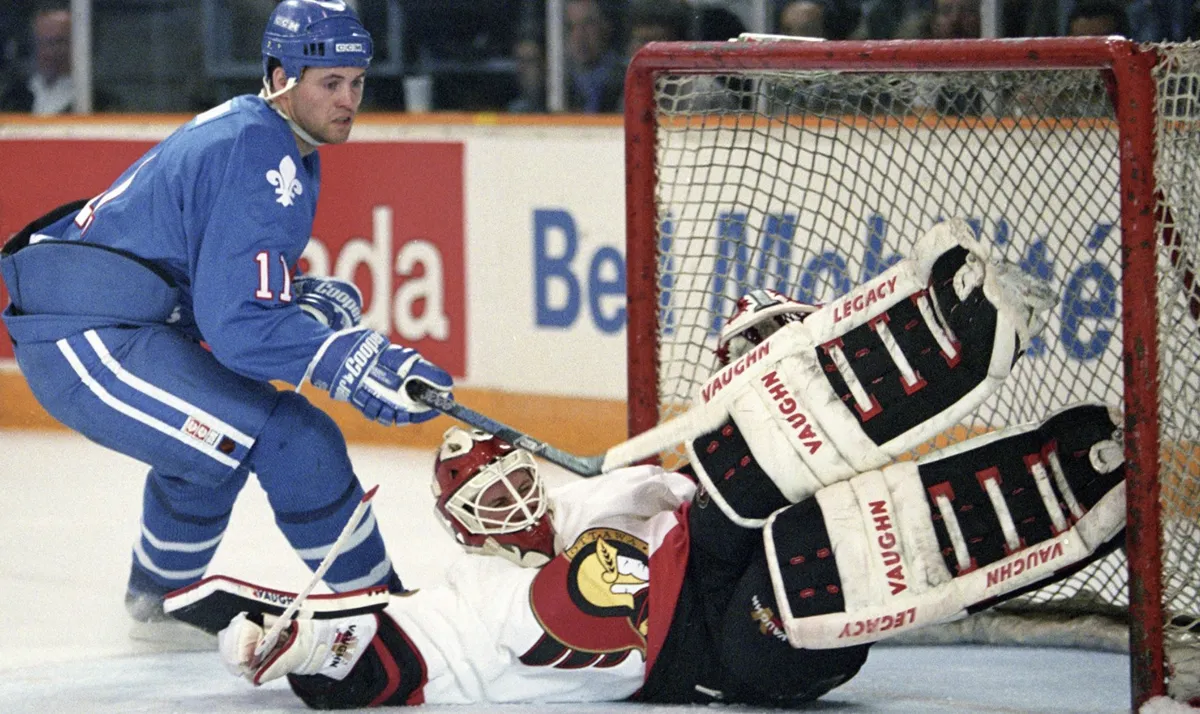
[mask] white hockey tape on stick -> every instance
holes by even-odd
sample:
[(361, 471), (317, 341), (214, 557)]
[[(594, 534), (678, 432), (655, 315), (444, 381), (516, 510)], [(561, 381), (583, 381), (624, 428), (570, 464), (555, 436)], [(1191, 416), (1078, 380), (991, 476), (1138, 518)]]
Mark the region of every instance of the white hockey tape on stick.
[(254, 651), (253, 662), (260, 662), (265, 654), (271, 651), (285, 627), (289, 625), (301, 606), (332, 565), (368, 510), (370, 503), (379, 488), (377, 484), (366, 492), (352, 513), (343, 529), (314, 573), (312, 578), (306, 586), (292, 601), (258, 643)]

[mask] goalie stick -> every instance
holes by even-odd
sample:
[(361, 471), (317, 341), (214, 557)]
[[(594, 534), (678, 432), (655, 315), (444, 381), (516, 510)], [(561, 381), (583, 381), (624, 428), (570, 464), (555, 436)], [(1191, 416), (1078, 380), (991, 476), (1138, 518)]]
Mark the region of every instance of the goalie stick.
[(274, 647), (284, 629), (292, 620), (301, 606), (334, 562), (365, 514), (379, 487), (376, 485), (366, 492), (352, 513), (343, 529), (314, 573), (308, 584), (292, 601), (258, 643), (254, 651), (253, 662), (261, 662), (264, 655)]
[(406, 388), (412, 398), (468, 425), (486, 432), (518, 447), (526, 450), (583, 477), (592, 477), (616, 468), (632, 464), (655, 455), (681, 442), (697, 432), (696, 422), (705, 417), (701, 412), (693, 410), (654, 427), (626, 441), (609, 448), (603, 455), (581, 456), (569, 453), (495, 420), (459, 403), (421, 382), (413, 381)]

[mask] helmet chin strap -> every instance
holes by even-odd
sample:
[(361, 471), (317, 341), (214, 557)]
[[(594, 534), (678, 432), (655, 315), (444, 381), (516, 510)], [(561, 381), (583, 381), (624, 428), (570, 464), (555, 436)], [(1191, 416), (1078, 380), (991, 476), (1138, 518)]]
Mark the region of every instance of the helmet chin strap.
[(322, 146), (325, 142), (319, 141), (302, 128), (272, 100), (294, 88), (297, 82), (295, 78), (289, 76), (283, 87), (276, 91), (270, 92), (267, 78), (263, 77), (263, 90), (260, 90), (259, 96), (268, 102), (272, 109), (284, 119), (295, 134), (301, 139), (313, 147)]

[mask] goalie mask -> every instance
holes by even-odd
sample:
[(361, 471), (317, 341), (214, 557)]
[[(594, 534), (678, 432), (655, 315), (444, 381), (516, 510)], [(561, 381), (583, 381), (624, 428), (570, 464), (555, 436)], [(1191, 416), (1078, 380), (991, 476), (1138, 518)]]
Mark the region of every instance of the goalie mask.
[(554, 557), (554, 534), (544, 487), (532, 455), (482, 431), (451, 427), (444, 435), (435, 464), (433, 491), (436, 501), (435, 510), (460, 544), (470, 551), (499, 555), (525, 567), (540, 567)]
[(755, 289), (739, 298), (734, 313), (720, 332), (716, 353), (719, 364), (725, 366), (747, 352), (789, 322), (801, 320), (817, 310), (819, 306), (796, 301), (770, 289)]

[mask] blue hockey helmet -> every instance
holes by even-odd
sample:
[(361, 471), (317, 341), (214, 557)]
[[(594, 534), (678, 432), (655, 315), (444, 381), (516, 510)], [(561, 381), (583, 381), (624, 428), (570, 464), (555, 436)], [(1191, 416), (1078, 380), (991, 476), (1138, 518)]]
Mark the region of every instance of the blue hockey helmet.
[(264, 78), (269, 85), (269, 59), (274, 58), (280, 62), (288, 78), (298, 82), (303, 69), (307, 67), (367, 67), (373, 55), (372, 39), (353, 10), (342, 0), (282, 0), (272, 12), (263, 35), (262, 46)]

